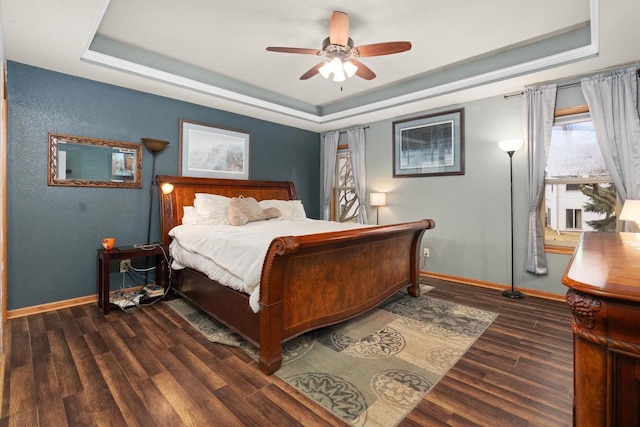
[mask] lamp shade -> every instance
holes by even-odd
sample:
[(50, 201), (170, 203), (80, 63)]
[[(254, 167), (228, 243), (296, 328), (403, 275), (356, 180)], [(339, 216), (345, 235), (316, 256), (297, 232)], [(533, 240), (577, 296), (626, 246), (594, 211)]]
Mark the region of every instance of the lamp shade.
[(174, 185), (170, 183), (166, 182), (164, 183), (162, 183), (160, 187), (162, 192), (162, 193), (166, 195), (172, 193), (174, 189)]
[(640, 223), (640, 200), (625, 200), (622, 210), (620, 214), (620, 220), (631, 221), (636, 223)]
[(318, 69), (320, 74), (327, 80), (332, 72), (332, 69), (329, 61), (328, 60), (325, 64)]
[(358, 66), (354, 64), (350, 61), (346, 61), (343, 65), (344, 70), (347, 77), (350, 78), (354, 76), (358, 69)]
[(386, 206), (386, 193), (370, 193), (370, 205), (375, 207), (378, 206)]
[(164, 149), (169, 145), (168, 141), (161, 140), (150, 138), (141, 138), (141, 140), (143, 144), (147, 149), (149, 151), (152, 153), (158, 153)]
[(499, 148), (508, 153), (509, 152), (514, 152), (518, 150), (522, 145), (524, 140), (520, 139), (512, 139), (510, 140), (505, 140), (498, 142)]

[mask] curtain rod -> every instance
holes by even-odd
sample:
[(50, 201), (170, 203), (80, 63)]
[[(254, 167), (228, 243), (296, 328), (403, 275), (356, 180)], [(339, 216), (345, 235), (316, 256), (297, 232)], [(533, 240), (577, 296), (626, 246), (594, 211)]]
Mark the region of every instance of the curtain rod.
[[(556, 86), (559, 89), (563, 89), (578, 86), (582, 85), (581, 84), (580, 82), (573, 82), (575, 83), (570, 83)], [(525, 93), (523, 92), (503, 96), (504, 99), (509, 99), (514, 97), (521, 96)], [(640, 69), (636, 69), (636, 75), (639, 79), (640, 77)]]
[[(339, 131), (339, 134), (345, 134), (348, 132), (346, 131)], [(368, 126), (365, 126), (361, 128), (365, 129), (367, 129), (370, 127)]]
[[(581, 84), (580, 82), (573, 82), (575, 83), (570, 83), (562, 85), (558, 85), (556, 89), (563, 89), (578, 86), (582, 85)], [(520, 92), (514, 94), (506, 95), (505, 94), (504, 99), (508, 99), (524, 95), (524, 92)]]

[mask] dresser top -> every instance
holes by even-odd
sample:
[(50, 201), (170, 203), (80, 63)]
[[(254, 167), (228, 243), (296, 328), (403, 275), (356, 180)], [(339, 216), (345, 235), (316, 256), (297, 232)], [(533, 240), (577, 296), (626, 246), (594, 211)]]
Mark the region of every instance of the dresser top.
[(562, 284), (581, 292), (623, 300), (640, 302), (640, 233), (628, 233), (584, 232), (562, 278)]

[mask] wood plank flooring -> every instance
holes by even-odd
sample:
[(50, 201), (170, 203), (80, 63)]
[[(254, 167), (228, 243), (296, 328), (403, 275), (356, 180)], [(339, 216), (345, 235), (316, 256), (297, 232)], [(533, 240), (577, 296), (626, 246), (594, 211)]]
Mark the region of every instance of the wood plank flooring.
[[(5, 363), (0, 426), (309, 426), (340, 426), (340, 421), (275, 376), (264, 376), (251, 358), (241, 350), (209, 342), (163, 303), (159, 303), (128, 314), (116, 309), (104, 317), (93, 304), (8, 320), (5, 330)], [(501, 296), (500, 291), (431, 279), (427, 282), (435, 287), (429, 296), (500, 313), (498, 318), (449, 372), (402, 422), (402, 426), (571, 426), (573, 396), (571, 315), (564, 303), (529, 297), (519, 300), (510, 300)]]

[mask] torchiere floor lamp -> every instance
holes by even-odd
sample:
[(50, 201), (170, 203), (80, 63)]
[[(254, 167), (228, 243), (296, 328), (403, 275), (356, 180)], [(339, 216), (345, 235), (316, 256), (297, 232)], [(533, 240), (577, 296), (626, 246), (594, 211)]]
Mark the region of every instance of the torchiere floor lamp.
[(498, 143), (499, 147), (509, 155), (510, 169), (510, 192), (511, 212), (510, 211), (511, 226), (511, 289), (502, 292), (503, 296), (514, 299), (519, 299), (525, 296), (519, 291), (514, 290), (514, 238), (513, 215), (514, 210), (513, 207), (513, 173), (512, 158), (514, 153), (522, 146), (523, 142), (522, 140), (515, 139), (513, 140), (505, 140)]
[(141, 138), (142, 143), (153, 156), (152, 165), (152, 179), (150, 187), (150, 196), (148, 218), (147, 244), (150, 244), (151, 220), (152, 214), (153, 198), (154, 188), (156, 184), (155, 172), (156, 160), (157, 155), (166, 148), (170, 142), (161, 140), (149, 138)]
[[(142, 143), (153, 156), (152, 165), (152, 178), (150, 186), (150, 196), (148, 216), (147, 245), (150, 244), (151, 225), (154, 188), (157, 184), (155, 175), (156, 157), (161, 152), (169, 145), (168, 141), (149, 138), (141, 138)], [(149, 260), (147, 256), (145, 275), (145, 285), (148, 281)]]

